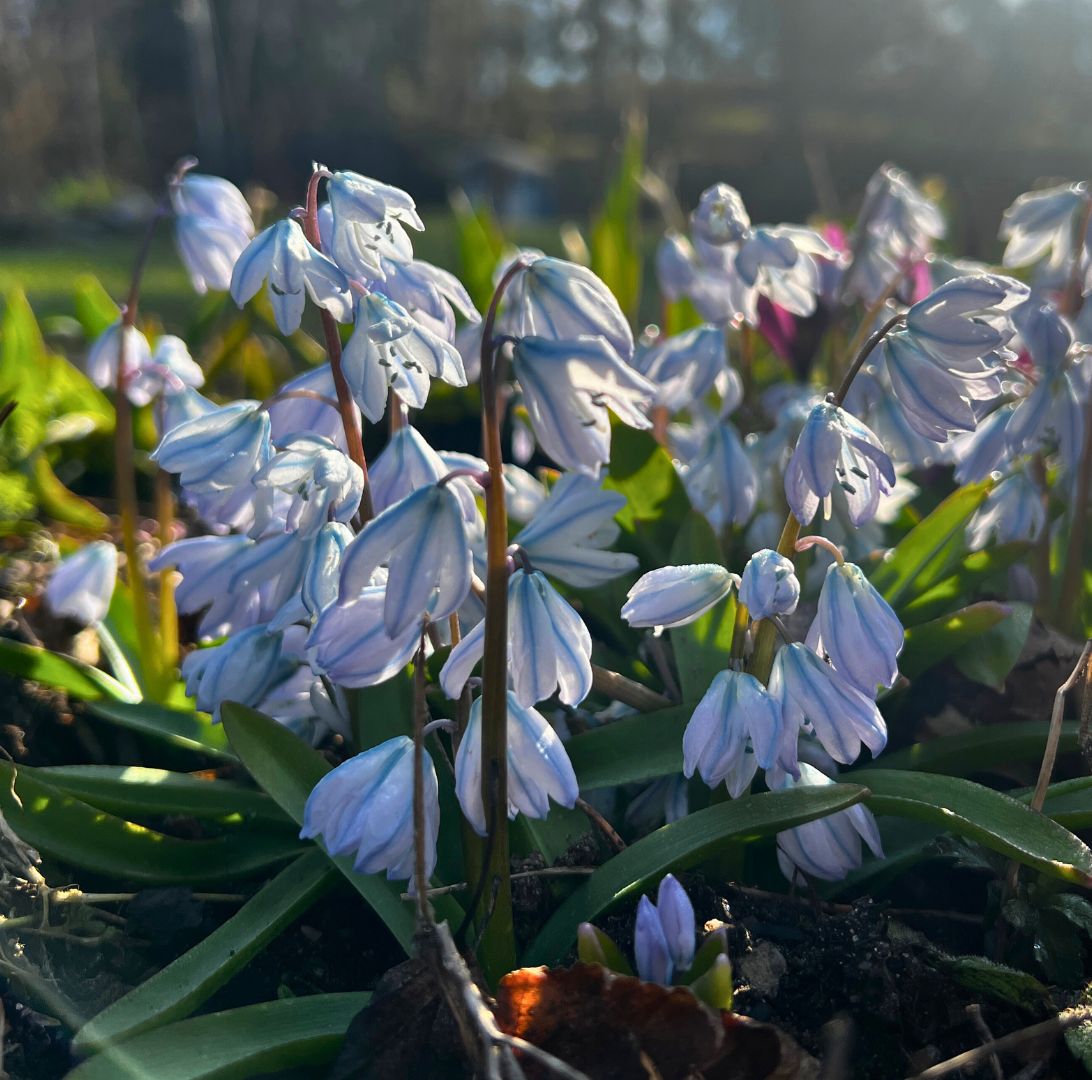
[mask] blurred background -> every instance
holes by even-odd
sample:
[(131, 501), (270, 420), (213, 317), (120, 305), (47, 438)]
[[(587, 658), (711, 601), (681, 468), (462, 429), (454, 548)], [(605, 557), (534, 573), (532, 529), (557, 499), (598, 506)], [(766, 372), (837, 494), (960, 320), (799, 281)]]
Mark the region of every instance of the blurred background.
[[(953, 224), (948, 243), (968, 255), (994, 257), (998, 216), (1015, 195), (1042, 180), (1092, 175), (1092, 2), (1086, 0), (455, 0), (0, 0), (0, 273), (16, 276), (49, 307), (47, 275), (94, 252), (108, 283), (115, 238), (147, 213), (163, 175), (180, 155), (194, 152), (205, 170), (267, 188), (283, 203), (299, 202), (311, 160), (364, 172), (409, 189), (439, 232), (452, 190), (491, 210), (512, 235), (589, 219), (616, 171), (625, 130), (645, 125), (644, 160), (688, 210), (704, 186), (723, 178), (740, 189), (755, 221), (852, 215), (868, 175), (889, 158), (921, 178), (939, 177)], [(659, 230), (661, 214), (648, 202), (642, 215)]]

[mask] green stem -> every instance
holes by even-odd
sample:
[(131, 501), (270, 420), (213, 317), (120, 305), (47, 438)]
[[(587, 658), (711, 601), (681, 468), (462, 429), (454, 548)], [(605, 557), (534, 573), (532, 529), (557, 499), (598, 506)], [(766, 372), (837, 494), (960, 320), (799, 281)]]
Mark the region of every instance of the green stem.
[(137, 701), (142, 699), (143, 695), (132, 668), (115, 638), (103, 622), (99, 622), (95, 627), (99, 640), (101, 648), (116, 679), (132, 693)]
[(516, 964), (511, 894), (508, 825), (507, 771), (508, 563), (508, 531), (505, 498), (493, 331), (500, 301), (508, 284), (526, 267), (517, 259), (501, 279), (491, 301), (483, 329), (481, 352), (481, 387), (483, 418), (483, 449), (489, 472), (486, 500), (487, 559), (484, 645), (482, 671), (482, 797), (486, 820), (490, 827), (485, 886), (476, 916), (482, 934), (480, 959), (487, 978), (493, 985)]

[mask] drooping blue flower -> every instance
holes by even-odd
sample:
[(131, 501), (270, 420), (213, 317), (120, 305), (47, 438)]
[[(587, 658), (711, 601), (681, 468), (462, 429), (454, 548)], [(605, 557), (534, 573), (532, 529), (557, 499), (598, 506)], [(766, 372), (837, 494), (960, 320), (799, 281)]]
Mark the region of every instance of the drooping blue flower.
[[(413, 817), (414, 747), (410, 738), (399, 735), (345, 761), (321, 778), (307, 799), (300, 837), (306, 839), (320, 838), (331, 856), (352, 855), (354, 870), (367, 874), (385, 872), (389, 880), (412, 880), (415, 858)], [(439, 820), (438, 783), (431, 757), (425, 753), (421, 771), (425, 811), (425, 874), (430, 878), (435, 866)]]
[(296, 623), (310, 624), (324, 609), (337, 600), (341, 556), (355, 534), (349, 527), (336, 520), (322, 525), (307, 545), (308, 555), (298, 590), (293, 592), (269, 623), (270, 630), (280, 630)]
[(329, 180), (327, 190), (330, 211), (329, 236), (322, 241), (333, 259), (351, 276), (366, 279), (383, 277), (382, 261), (385, 256), (407, 260), (412, 257), (412, 247), (403, 225), (423, 232), (424, 225), (417, 213), (413, 199), (403, 190), (351, 171), (338, 171)]
[(634, 348), (632, 331), (614, 296), (604, 283), (589, 268), (557, 258), (524, 254), (529, 263), (511, 282), (506, 295), (508, 310), (506, 325), (511, 324), (515, 336), (545, 338), (560, 342), (586, 337), (602, 337), (624, 363), (632, 359)]
[(606, 550), (618, 537), (621, 528), (613, 518), (627, 501), (621, 493), (602, 490), (601, 481), (578, 472), (568, 472), (558, 479), (529, 522), (514, 538), (514, 543), (527, 553), (533, 565), (547, 574), (575, 588), (592, 588), (635, 568), (638, 561), (633, 554)]
[(225, 291), (229, 288), (234, 264), (253, 236), (254, 226), (249, 206), (239, 189), (228, 181), (218, 177), (187, 172), (179, 182), (171, 185), (169, 193), (175, 216), (175, 235), (177, 248), (195, 291), (202, 296), (209, 290)]
[(545, 452), (565, 468), (595, 476), (610, 459), (610, 426), (608, 408), (629, 426), (642, 429), (652, 426), (646, 412), (656, 394), (655, 386), (627, 364), (604, 336), (558, 339), (530, 335), (517, 342), (513, 352), (513, 371), (520, 385), (537, 442)]
[(807, 720), (825, 749), (836, 762), (851, 764), (859, 756), (862, 742), (876, 756), (883, 750), (887, 740), (886, 725), (873, 699), (854, 686), (804, 644), (794, 643), (782, 647), (776, 654), (769, 683), (769, 692), (780, 703), (786, 731), (793, 731)]
[[(793, 314), (803, 317), (811, 315), (816, 308), (816, 297), (820, 290), (820, 273), (816, 257), (835, 262), (839, 255), (820, 235), (809, 229), (782, 225), (755, 227), (743, 240), (735, 257), (735, 268), (746, 286)], [(748, 312), (748, 323), (757, 324), (757, 310)]]
[[(552, 696), (556, 690), (563, 704), (576, 707), (590, 693), (592, 681), (590, 634), (578, 614), (557, 592), (541, 572), (518, 569), (508, 579), (508, 629), (509, 669), (513, 697), (523, 706), (530, 707)], [(439, 677), (448, 698), (457, 699), (473, 669), (482, 656), (484, 645), (484, 621), (481, 621), (454, 647)]]
[(738, 244), (750, 231), (751, 222), (739, 192), (726, 183), (720, 182), (702, 191), (696, 208), (691, 215), (691, 226), (695, 235), (711, 245)]
[(440, 481), (451, 469), (414, 426), (406, 424), (395, 431), (384, 448), (369, 469), (369, 479), (374, 509), (379, 513), (398, 502), (417, 489)]
[(456, 311), (471, 324), (481, 323), (481, 316), (462, 283), (451, 273), (422, 260), (400, 261), (384, 257), (381, 261), (382, 279), (381, 292), (394, 302), (399, 304), (416, 320), (434, 334), (456, 345)]
[[(862, 864), (862, 839), (877, 858), (884, 858), (880, 835), (873, 815), (865, 806), (858, 804), (844, 810), (777, 834), (778, 860), (781, 870), (791, 883), (799, 871), (822, 880), (839, 881)], [(811, 765), (801, 763), (799, 779), (777, 768), (767, 773), (766, 780), (771, 790), (784, 790), (799, 786), (829, 786), (835, 782)]]
[(276, 489), (291, 495), (291, 503), (286, 512), (285, 529), (307, 536), (312, 535), (331, 518), (343, 522), (350, 521), (358, 509), (364, 486), (363, 473), (359, 466), (329, 440), (317, 435), (298, 434), (283, 445), (257, 472), (253, 478), (254, 486)]
[(644, 574), (629, 590), (626, 601), (621, 610), (622, 617), (633, 627), (650, 627), (671, 628), (685, 625), (695, 620), (726, 596), (733, 586), (739, 586), (740, 578), (717, 563), (662, 567)]
[[(120, 317), (96, 338), (88, 352), (85, 369), (89, 379), (99, 388), (113, 388), (116, 384), (121, 347), (124, 340), (125, 358), (125, 375), (130, 382), (151, 363), (151, 348), (145, 335), (134, 326), (123, 327)], [(139, 405), (146, 404), (147, 400), (133, 401)]]
[(1078, 209), (1089, 197), (1085, 184), (1064, 184), (1050, 188), (1021, 194), (1004, 213), (1000, 233), (1001, 238), (1008, 240), (1002, 263), (1007, 267), (1026, 266), (1048, 254), (1050, 266), (1060, 267), (1070, 260), (1074, 239), (1074, 217)]
[(800, 584), (795, 574), (793, 561), (773, 550), (763, 549), (752, 555), (744, 570), (739, 588), (739, 599), (747, 608), (752, 619), (758, 620), (777, 614), (789, 614), (795, 611), (800, 596)]
[(46, 586), (44, 596), (49, 607), (56, 615), (71, 618), (87, 626), (100, 624), (109, 609), (117, 578), (117, 551), (114, 545), (106, 541), (96, 541), (85, 545), (59, 563)]
[(357, 299), (355, 310), (355, 328), (343, 351), (342, 361), (345, 374), (354, 398), (365, 417), (375, 423), (382, 419), (388, 403), (388, 388), (393, 389), (410, 408), (422, 408), (427, 400), (431, 378), (439, 378), (455, 386), (465, 386), (467, 382), (461, 356), (453, 345), (418, 322), (401, 306), (380, 293), (374, 292)]
[(394, 636), (388, 634), (383, 622), (385, 589), (381, 584), (364, 588), (354, 600), (329, 604), (321, 611), (308, 639), (308, 653), (313, 667), (327, 675), (335, 684), (351, 688), (369, 687), (384, 682), (406, 667), (420, 645), (421, 627), (419, 622), (412, 623)]
[(256, 401), (243, 400), (214, 409), (182, 424), (166, 433), (151, 456), (165, 471), (178, 474), (183, 487), (196, 494), (232, 489), (249, 480), (272, 456), (269, 416)]
[(695, 455), (679, 466), (683, 482), (691, 501), (715, 529), (722, 530), (730, 525), (747, 523), (753, 513), (758, 500), (758, 476), (734, 425), (726, 420), (712, 423), (702, 440)]
[(299, 329), (305, 305), (305, 292), (315, 304), (326, 309), (340, 322), (348, 321), (353, 310), (348, 278), (338, 266), (309, 243), (298, 223), (291, 219), (284, 219), (259, 233), (236, 260), (229, 287), (233, 299), (241, 308), (258, 292), (264, 282), (268, 281), (268, 294), (278, 329), (286, 335)]
[(753, 675), (726, 669), (716, 676), (692, 715), (683, 736), (684, 774), (690, 778), (696, 771), (710, 788), (726, 782), (731, 797), (737, 798), (747, 790), (759, 767), (769, 769), (782, 756), (786, 767), (795, 767), (795, 727), (790, 739), (786, 737), (779, 703)]
[(1003, 405), (978, 422), (974, 431), (953, 439), (951, 443), (951, 456), (956, 465), (954, 476), (959, 484), (975, 483), (983, 480), (1002, 466), (1009, 453), (1007, 426), (1013, 414), (1014, 406)]
[(967, 541), (971, 550), (981, 550), (992, 540), (1000, 544), (1016, 541), (1032, 542), (1039, 537), (1046, 520), (1042, 491), (1027, 469), (1020, 468), (1000, 482), (989, 494), (967, 526)]
[(682, 886), (672, 874), (666, 874), (660, 882), (655, 905), (647, 896), (642, 896), (638, 906), (634, 935), (634, 955), (638, 976), (645, 981), (670, 986), (676, 974), (687, 972), (693, 963), (696, 944), (695, 916), (692, 904)]
[(904, 642), (903, 626), (894, 611), (865, 576), (860, 567), (852, 563), (834, 563), (827, 570), (818, 603), (818, 617), (823, 651), (829, 656), (839, 674), (863, 694), (875, 697), (877, 686), (892, 687), (898, 675), (897, 659)]
[(161, 335), (156, 341), (154, 349), (145, 364), (131, 376), (128, 386), (128, 395), (133, 404), (140, 406), (146, 405), (161, 394), (174, 395), (181, 393), (184, 389), (203, 386), (204, 374), (201, 368), (193, 359), (184, 341), (175, 335)]
[[(325, 437), (344, 450), (346, 446), (343, 422), (338, 408), (332, 371), (329, 364), (322, 364), (286, 382), (268, 407), (271, 425), (271, 439), (275, 445), (279, 445), (292, 435), (302, 432)], [(353, 403), (352, 410), (359, 418), (357, 407)], [(303, 396), (296, 396), (299, 391), (304, 392)]]
[(856, 527), (875, 517), (881, 494), (888, 494), (896, 480), (894, 466), (873, 432), (845, 410), (829, 402), (817, 403), (808, 415), (785, 473), (785, 488), (787, 500), (794, 515), (801, 524), (809, 524), (821, 502), (827, 498), (836, 483), (845, 491), (851, 520)]
[(229, 700), (253, 707), (259, 704), (268, 691), (287, 674), (281, 651), (281, 636), (267, 632), (266, 625), (256, 625), (234, 634), (220, 644), (195, 650), (186, 656), (181, 667), (187, 695), (194, 698), (197, 709), (210, 713), (215, 721), (219, 721), (222, 702)]
[[(508, 717), (508, 814), (511, 819), (521, 812), (531, 818), (544, 818), (548, 814), (550, 798), (564, 807), (573, 808), (580, 789), (562, 741), (543, 716), (534, 709), (522, 707), (512, 692), (507, 695)], [(472, 704), (468, 725), (460, 742), (455, 761), (456, 791), (463, 813), (478, 834), (484, 836), (488, 830), (482, 798), (481, 697)]]
[(709, 392), (721, 372), (727, 369), (728, 357), (723, 330), (711, 325), (703, 325), (676, 335), (656, 340), (636, 353), (635, 364), (642, 374), (657, 386), (656, 403), (673, 413), (686, 408)]
[(437, 622), (457, 610), (471, 589), (472, 559), (465, 518), (458, 498), (449, 485), (440, 484), (419, 489), (371, 520), (347, 548), (342, 559), (338, 604), (353, 602), (371, 582), (372, 575), (383, 564), (389, 569), (382, 618), (389, 637), (398, 638), (412, 626), (420, 627), (423, 617)]

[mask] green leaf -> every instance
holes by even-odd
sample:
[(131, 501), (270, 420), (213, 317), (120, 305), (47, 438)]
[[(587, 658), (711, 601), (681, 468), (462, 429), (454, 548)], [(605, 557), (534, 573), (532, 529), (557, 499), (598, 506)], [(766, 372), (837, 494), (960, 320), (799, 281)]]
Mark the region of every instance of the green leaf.
[(597, 964), (619, 974), (632, 977), (634, 973), (628, 961), (611, 937), (599, 928), (585, 921), (577, 929), (577, 959), (584, 963)]
[(53, 520), (97, 533), (105, 532), (109, 524), (109, 518), (89, 502), (73, 493), (58, 479), (44, 453), (39, 451), (31, 455), (29, 472), (31, 489), (42, 512)]
[(69, 765), (41, 767), (33, 770), (36, 775), (54, 788), (114, 814), (142, 816), (177, 814), (203, 818), (216, 818), (239, 815), (282, 825), (290, 824), (288, 816), (264, 793), (228, 780), (202, 778), (198, 776), (159, 769), (131, 766)]
[[(1045, 723), (1038, 721), (1026, 721), (1015, 723), (985, 724), (970, 731), (911, 745), (903, 749), (884, 754), (869, 767), (878, 769), (918, 770), (959, 776), (1005, 766), (1021, 761), (1034, 761), (1042, 758), (1048, 729)], [(1058, 752), (1067, 753), (1077, 750), (1078, 722), (1064, 722)]]
[(214, 724), (206, 714), (170, 708), (147, 701), (133, 702), (98, 700), (90, 704), (90, 710), (96, 715), (112, 721), (124, 727), (161, 740), (178, 747), (208, 755), (222, 760), (235, 761), (236, 757), (229, 745), (222, 725)]
[(732, 842), (747, 841), (787, 829), (843, 809), (860, 801), (868, 791), (853, 784), (837, 784), (820, 788), (799, 788), (750, 796), (697, 811), (638, 840), (587, 877), (551, 917), (530, 948), (525, 962), (529, 965), (558, 963), (571, 946), (580, 923), (594, 918), (608, 908), (633, 896), (660, 879), (665, 872), (695, 865)]
[[(282, 725), (257, 711), (228, 701), (221, 706), (223, 724), (234, 748), (256, 781), (296, 822), (302, 824), (307, 797), (315, 785), (330, 768), (323, 758)], [(401, 900), (401, 887), (377, 875), (367, 875), (354, 872), (351, 858), (343, 856), (332, 860), (348, 880), (377, 914), (406, 951), (410, 950), (414, 932), (413, 906)], [(434, 905), (439, 918), (447, 919), (455, 925), (461, 922), (462, 912), (451, 896), (441, 896)]]
[(506, 248), (505, 238), (494, 217), (482, 207), (474, 207), (462, 190), (456, 190), (450, 197), (456, 231), (460, 280), (464, 283), (475, 304), (482, 312), (486, 311), (494, 290), (493, 273)]
[[(1081, 777), (1060, 782), (1048, 787), (1043, 807), (1043, 812), (1064, 827), (1071, 830), (1081, 830), (1092, 828), (1092, 777)], [(1022, 802), (1029, 803), (1033, 795), (1033, 788), (1012, 795)], [(1076, 748), (1076, 731), (1078, 724), (1073, 722), (1073, 748)], [(1041, 729), (1046, 725), (1038, 725)]]
[(361, 751), (371, 748), (390, 738), (400, 735), (411, 736), (412, 729), (414, 684), (412, 672), (407, 668), (386, 681), (376, 686), (348, 691), (352, 721), (353, 738), (356, 748)]
[(957, 606), (970, 601), (985, 584), (1025, 557), (1031, 546), (1025, 542), (1015, 541), (968, 554), (962, 561), (955, 573), (934, 585), (901, 607), (899, 613), (904, 625), (911, 626), (940, 616)]
[(682, 737), (694, 708), (694, 704), (685, 704), (665, 709), (626, 717), (575, 736), (565, 744), (582, 791), (649, 780), (681, 772), (683, 764)]
[(950, 575), (966, 553), (964, 530), (971, 517), (982, 503), (993, 485), (989, 480), (960, 488), (946, 499), (930, 514), (915, 526), (875, 568), (870, 575), (871, 582), (897, 611), (912, 600)]
[(100, 670), (73, 658), (35, 646), (28, 645), (5, 638), (0, 638), (0, 671), (62, 690), (83, 701), (94, 702), (104, 701), (133, 703), (133, 695), (119, 682)]
[(16, 833), (33, 847), (68, 864), (123, 881), (187, 884), (231, 880), (246, 876), (299, 853), (304, 848), (292, 835), (269, 833), (233, 833), (206, 840), (181, 840), (107, 813), (57, 789), (34, 772), (0, 760), (0, 809)]
[(645, 566), (662, 566), (668, 564), (672, 543), (680, 522), (690, 510), (690, 503), (673, 463), (666, 452), (648, 432), (636, 430), (612, 419), (612, 439), (610, 471), (604, 483), (605, 489), (618, 491), (627, 497), (627, 505), (615, 516), (624, 531), (618, 546), (637, 554)]
[(869, 787), (868, 805), (874, 812), (912, 818), (934, 824), (963, 837), (974, 840), (995, 851), (1050, 876), (1092, 887), (1092, 852), (1080, 839), (1048, 817), (1034, 812), (1020, 802), (1006, 795), (962, 778), (889, 769), (871, 768), (853, 771), (851, 780)]
[(731, 962), (726, 954), (722, 953), (716, 957), (710, 968), (688, 985), (693, 994), (712, 1008), (726, 1011), (731, 1010), (733, 998), (733, 979)]
[(339, 993), (282, 999), (180, 1021), (164, 1028), (139, 1035), (82, 1063), (68, 1075), (68, 1080), (245, 1080), (297, 1067), (307, 1067), (312, 1075), (320, 1075), (336, 1057), (351, 1019), (370, 1001), (370, 993)]
[[(702, 697), (716, 675), (727, 667), (733, 639), (737, 603), (734, 591), (693, 623), (670, 630), (670, 637), (684, 699), (697, 701)], [(724, 557), (715, 533), (703, 515), (692, 510), (683, 520), (672, 547), (669, 562), (674, 565), (702, 563), (722, 563)], [(641, 747), (634, 746), (633, 753), (642, 753)]]
[(331, 887), (338, 874), (321, 851), (313, 849), (283, 869), (242, 906), (237, 913), (194, 947), (89, 1020), (75, 1035), (72, 1048), (78, 1053), (98, 1049), (190, 1015)]
[(1030, 629), (1033, 612), (1032, 605), (1025, 603), (1013, 603), (1008, 605), (1009, 613), (1001, 622), (969, 642), (954, 655), (955, 666), (966, 676), (1000, 692), (1004, 690), (1006, 679), (1023, 650)]
[(932, 965), (946, 972), (957, 982), (974, 993), (978, 997), (983, 996), (1020, 1007), (1037, 1011), (1051, 1002), (1049, 991), (1039, 980), (1026, 972), (992, 961), (980, 956), (948, 956), (936, 953), (931, 960)]
[(914, 678), (935, 665), (964, 649), (1010, 617), (1014, 606), (995, 601), (982, 601), (970, 605), (946, 616), (906, 629), (904, 648), (899, 658), (899, 670), (909, 678)]
[(73, 298), (76, 317), (89, 341), (96, 339), (113, 323), (120, 317), (120, 309), (102, 285), (98, 278), (90, 274), (81, 274), (73, 282)]

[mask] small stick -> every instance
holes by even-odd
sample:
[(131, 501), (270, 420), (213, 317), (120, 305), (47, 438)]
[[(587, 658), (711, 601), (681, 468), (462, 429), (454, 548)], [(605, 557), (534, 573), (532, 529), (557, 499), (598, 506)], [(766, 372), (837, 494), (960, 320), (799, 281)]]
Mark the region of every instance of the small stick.
[[(984, 1018), (980, 1004), (975, 1003), (967, 1006), (965, 1010), (979, 1035), (985, 1043), (994, 1042), (995, 1038)], [(997, 1054), (991, 1054), (989, 1059), (992, 1071), (996, 1080), (1004, 1080), (1004, 1074)]]
[(977, 1065), (992, 1056), (1002, 1052), (1006, 1052), (1026, 1042), (1060, 1034), (1071, 1028), (1092, 1020), (1092, 1006), (1066, 1012), (1035, 1025), (1019, 1030), (943, 1061), (913, 1076), (910, 1080), (934, 1080), (962, 1069)]
[[(548, 867), (532, 870), (515, 872), (510, 875), (513, 880), (526, 878), (554, 876), (585, 876), (594, 873), (597, 868), (591, 867)], [(460, 882), (455, 884), (433, 888), (428, 890), (426, 895), (431, 898), (463, 891), (469, 887), (469, 882)], [(416, 899), (413, 895), (407, 892), (400, 895), (401, 899), (405, 901)]]
[(577, 809), (581, 810), (599, 830), (616, 852), (621, 852), (626, 848), (626, 844), (607, 819), (582, 798), (577, 798), (575, 804)]
[(609, 669), (592, 664), (592, 685), (593, 691), (632, 707), (641, 712), (648, 712), (670, 707), (672, 703), (667, 697), (637, 682)]

